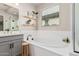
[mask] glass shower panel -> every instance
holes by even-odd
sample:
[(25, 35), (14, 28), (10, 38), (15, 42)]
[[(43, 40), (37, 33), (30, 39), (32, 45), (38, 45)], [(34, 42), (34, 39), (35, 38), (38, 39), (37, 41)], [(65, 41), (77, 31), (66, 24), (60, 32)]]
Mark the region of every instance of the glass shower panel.
[(74, 44), (75, 42), (74, 46), (74, 50), (75, 52), (79, 52), (79, 3), (76, 3), (75, 6), (75, 37)]

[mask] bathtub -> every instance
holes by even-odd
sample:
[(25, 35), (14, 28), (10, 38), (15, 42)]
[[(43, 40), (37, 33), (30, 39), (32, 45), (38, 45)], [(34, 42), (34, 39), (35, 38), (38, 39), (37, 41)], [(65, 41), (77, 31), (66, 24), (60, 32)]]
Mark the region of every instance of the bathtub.
[(67, 56), (71, 53), (69, 52), (73, 50), (70, 49), (70, 44), (66, 44), (61, 46), (59, 44), (59, 48), (58, 46), (55, 46), (57, 45), (52, 43), (52, 45), (48, 45), (46, 42), (46, 44), (42, 42), (37, 41), (33, 41), (31, 40), (29, 41), (25, 41), (27, 42), (31, 45), (29, 45), (30, 49), (30, 52), (31, 56)]
[[(73, 46), (72, 39), (73, 41), (72, 36), (72, 32), (70, 31), (47, 31), (43, 30), (45, 31), (41, 30), (36, 31), (38, 32), (34, 31), (30, 32), (32, 31), (27, 32), (27, 34), (25, 34), (24, 39), (25, 42), (26, 40), (30, 45), (31, 54), (34, 56), (54, 56), (52, 55), (58, 56), (56, 55), (60, 56), (58, 55), (64, 55), (65, 56), (71, 54), (69, 53), (73, 51), (73, 47), (71, 46)], [(63, 38), (67, 38), (68, 37), (70, 41), (70, 43), (68, 44), (63, 42)], [(29, 35), (29, 32), (31, 34), (34, 39), (34, 40), (29, 39), (28, 41), (25, 39), (27, 39), (27, 35)]]

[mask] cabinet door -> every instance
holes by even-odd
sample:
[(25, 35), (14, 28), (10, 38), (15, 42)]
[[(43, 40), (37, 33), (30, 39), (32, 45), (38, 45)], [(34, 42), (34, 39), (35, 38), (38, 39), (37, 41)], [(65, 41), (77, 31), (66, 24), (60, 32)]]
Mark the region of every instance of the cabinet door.
[(16, 40), (12, 42), (13, 46), (12, 51), (12, 55), (15, 56), (20, 54), (21, 50), (22, 41), (18, 39), (19, 40)]
[(11, 50), (9, 42), (3, 42), (5, 43), (0, 43), (0, 56), (10, 56), (11, 54)]

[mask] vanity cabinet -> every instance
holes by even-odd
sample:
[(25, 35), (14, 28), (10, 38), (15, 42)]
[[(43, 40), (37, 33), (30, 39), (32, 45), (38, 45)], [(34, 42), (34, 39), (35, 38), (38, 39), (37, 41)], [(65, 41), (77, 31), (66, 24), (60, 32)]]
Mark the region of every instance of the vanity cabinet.
[(3, 42), (5, 43), (1, 43), (0, 46), (0, 56), (7, 56), (11, 55), (10, 43), (11, 42)]
[[(21, 51), (22, 39), (24, 38), (22, 36), (13, 36), (13, 37), (12, 36), (11, 37), (4, 37), (3, 40), (6, 38), (7, 41), (0, 42), (0, 56), (16, 56), (16, 55), (19, 55)], [(12, 38), (15, 37), (15, 38)], [(11, 38), (9, 39), (9, 38)], [(8, 39), (7, 38), (8, 38)], [(8, 39), (9, 39), (9, 40)], [(11, 40), (10, 40), (11, 39)]]
[(11, 48), (12, 54), (12, 56), (19, 55), (21, 52), (22, 41), (20, 40), (14, 40), (16, 41), (12, 41), (12, 43), (13, 47)]

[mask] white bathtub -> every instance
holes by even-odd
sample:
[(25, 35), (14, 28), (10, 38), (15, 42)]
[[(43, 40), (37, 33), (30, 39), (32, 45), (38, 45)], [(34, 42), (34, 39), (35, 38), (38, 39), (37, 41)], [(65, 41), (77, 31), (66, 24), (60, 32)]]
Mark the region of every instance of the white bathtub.
[[(68, 56), (70, 52), (70, 48), (69, 45), (64, 45), (66, 46), (63, 45), (58, 47), (57, 45), (56, 47), (56, 44), (49, 45), (42, 42), (34, 41), (27, 41), (30, 45), (30, 50), (31, 56)], [(72, 51), (72, 50), (71, 49), (71, 51)]]
[[(27, 38), (27, 35), (29, 35), (29, 32), (33, 37), (34, 38), (33, 42), (30, 38), (29, 41), (26, 42), (30, 43), (31, 52), (33, 52), (30, 54), (37, 56), (35, 55), (41, 56), (41, 55), (45, 56), (49, 55), (47, 56), (54, 55), (70, 55), (68, 54), (74, 50), (71, 49), (73, 49), (72, 45), (73, 47), (72, 40), (73, 40), (72, 37), (72, 32), (70, 31), (45, 31), (41, 30), (39, 31), (35, 32), (37, 31), (34, 31), (30, 32), (32, 31), (27, 32), (28, 34), (25, 34), (24, 38), (25, 42)], [(67, 38), (69, 38), (70, 42), (69, 44), (64, 43), (62, 40), (65, 38), (69, 37)]]

